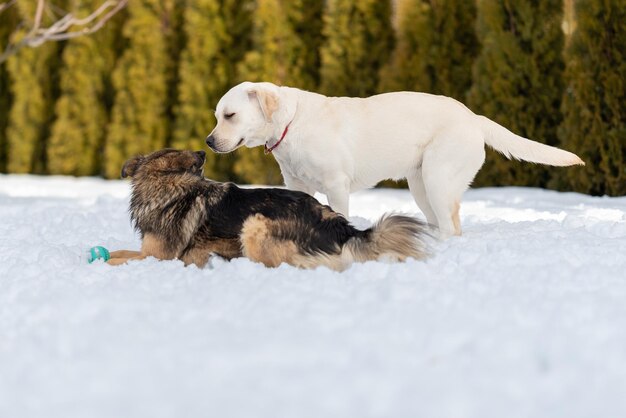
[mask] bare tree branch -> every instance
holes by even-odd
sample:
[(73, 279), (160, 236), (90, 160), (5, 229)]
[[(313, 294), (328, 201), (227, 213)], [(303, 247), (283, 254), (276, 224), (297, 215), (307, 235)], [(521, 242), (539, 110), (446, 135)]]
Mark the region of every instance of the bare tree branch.
[(34, 22), (33, 28), (29, 34), (30, 35), (35, 33), (39, 28), (41, 24), (41, 20), (43, 16), (43, 13), (45, 4), (45, 0), (38, 0)]
[[(0, 64), (23, 47), (30, 47), (34, 48), (39, 46), (46, 42), (66, 40), (94, 33), (101, 29), (111, 18), (127, 5), (128, 0), (106, 0), (99, 7), (86, 17), (82, 18), (76, 18), (72, 13), (68, 13), (57, 20), (48, 27), (41, 27), (42, 23), (43, 14), (45, 7), (46, 0), (38, 0), (32, 28), (18, 43), (9, 43), (2, 54), (0, 54)], [(0, 13), (13, 5), (17, 0), (12, 0), (0, 4)]]
[(14, 4), (15, 4), (17, 0), (13, 0), (9, 1), (0, 3), (0, 13), (4, 12), (5, 10), (9, 8)]

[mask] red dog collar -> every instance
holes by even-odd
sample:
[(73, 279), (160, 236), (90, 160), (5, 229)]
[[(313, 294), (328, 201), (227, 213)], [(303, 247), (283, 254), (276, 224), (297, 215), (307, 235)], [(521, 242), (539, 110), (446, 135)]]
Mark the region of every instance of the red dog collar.
[(281, 137), (274, 145), (269, 148), (268, 149), (267, 142), (264, 146), (264, 152), (266, 155), (272, 153), (272, 151), (278, 147), (285, 137), (288, 131), (288, 130), (291, 123), (290, 121), (289, 123), (286, 127)]

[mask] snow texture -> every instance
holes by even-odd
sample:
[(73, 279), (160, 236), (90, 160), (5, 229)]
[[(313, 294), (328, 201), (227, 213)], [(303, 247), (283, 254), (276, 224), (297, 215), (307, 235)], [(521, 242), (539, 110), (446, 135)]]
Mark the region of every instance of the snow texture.
[[(480, 189), (467, 192), (461, 211), (464, 236), (435, 244), (435, 256), (425, 262), (357, 264), (342, 274), (327, 270), (303, 271), (285, 265), (272, 270), (244, 259), (214, 262), (211, 269), (184, 268), (181, 262), (150, 259), (115, 268), (98, 261), (90, 266), (81, 258), (90, 246), (137, 249), (140, 243), (127, 218), (129, 184), (120, 181), (0, 175), (0, 417), (217, 417), (479, 417), (626, 417), (626, 198), (604, 198), (523, 188)], [(373, 190), (352, 195), (353, 222), (364, 229), (387, 210), (420, 215), (407, 190)]]

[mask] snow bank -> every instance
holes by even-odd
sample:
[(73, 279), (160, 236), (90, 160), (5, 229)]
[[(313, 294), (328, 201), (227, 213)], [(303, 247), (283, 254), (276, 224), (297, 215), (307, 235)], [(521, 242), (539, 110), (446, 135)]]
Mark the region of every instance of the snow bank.
[[(184, 268), (179, 261), (161, 262), (151, 259), (115, 268), (100, 263), (85, 265), (79, 257), (89, 246), (99, 244), (113, 250), (140, 246), (127, 217), (128, 184), (120, 181), (0, 175), (0, 417), (392, 417), (617, 417), (626, 415), (626, 198), (594, 198), (577, 194), (518, 188), (472, 190), (467, 194), (461, 212), (465, 236), (436, 244), (436, 255), (428, 261), (399, 264), (369, 263), (355, 266), (341, 274), (324, 269), (302, 271), (286, 266), (270, 270), (244, 259), (214, 262), (211, 269)], [(373, 190), (352, 196), (353, 222), (364, 228), (387, 210), (418, 213), (407, 191)]]

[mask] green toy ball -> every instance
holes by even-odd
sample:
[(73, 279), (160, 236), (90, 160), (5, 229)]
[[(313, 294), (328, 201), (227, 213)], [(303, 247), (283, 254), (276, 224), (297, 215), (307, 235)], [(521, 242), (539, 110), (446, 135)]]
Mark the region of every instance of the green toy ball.
[(105, 262), (109, 260), (110, 258), (110, 254), (108, 250), (104, 247), (100, 246), (93, 246), (95, 247), (91, 247), (88, 251), (87, 258), (88, 263), (90, 264), (96, 260), (101, 259), (105, 261)]

